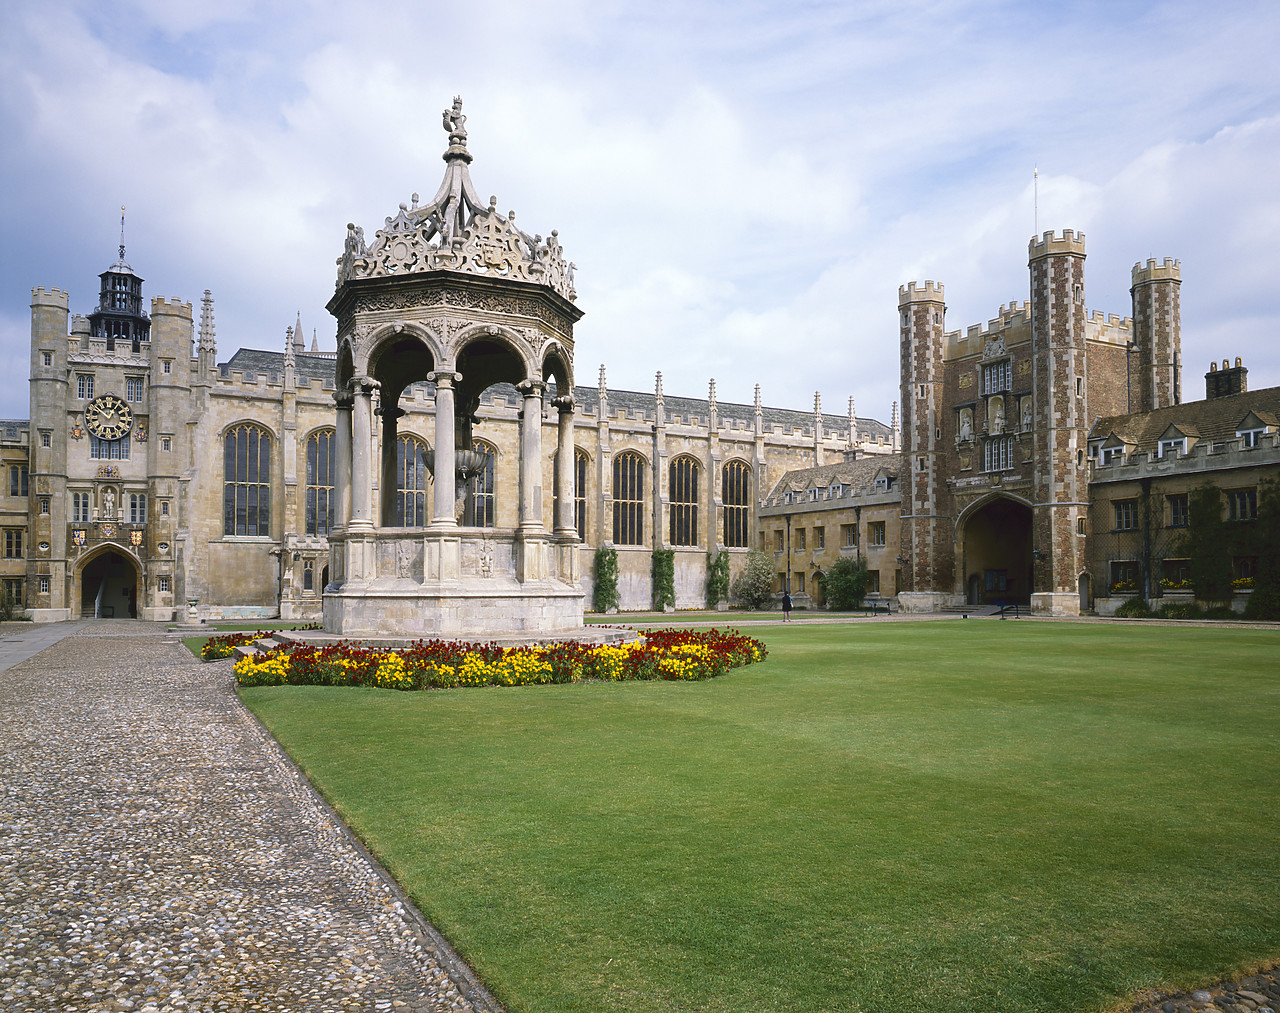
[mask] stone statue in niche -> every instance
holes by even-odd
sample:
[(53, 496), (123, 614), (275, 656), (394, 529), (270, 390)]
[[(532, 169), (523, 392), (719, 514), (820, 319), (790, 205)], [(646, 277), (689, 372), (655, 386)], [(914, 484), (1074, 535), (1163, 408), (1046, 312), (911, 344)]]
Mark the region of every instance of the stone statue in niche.
[(959, 425), (959, 438), (961, 442), (968, 442), (972, 440), (973, 436), (973, 416), (972, 409), (965, 408), (960, 410)]
[(1032, 396), (1024, 396), (1021, 400), (1021, 428), (1025, 431), (1030, 431), (1032, 428), (1033, 417)]
[(115, 517), (115, 494), (112, 488), (107, 488), (103, 494), (103, 519), (111, 519)]
[(991, 397), (989, 404), (990, 432), (993, 434), (999, 434), (1003, 433), (1005, 424), (1004, 407), (1003, 398), (999, 396)]

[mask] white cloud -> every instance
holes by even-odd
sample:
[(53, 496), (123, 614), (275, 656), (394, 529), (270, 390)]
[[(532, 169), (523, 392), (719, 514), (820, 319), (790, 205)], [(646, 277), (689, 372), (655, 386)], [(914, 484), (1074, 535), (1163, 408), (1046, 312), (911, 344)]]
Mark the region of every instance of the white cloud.
[(214, 290), (223, 358), (236, 347), (278, 347), (296, 312), (329, 343), (333, 327), (324, 309), (347, 220), (373, 231), (414, 191), (429, 200), (443, 169), (440, 111), (457, 92), (465, 96), (475, 183), (532, 232), (556, 229), (579, 270), (578, 380), (591, 383), (603, 359), (613, 387), (648, 389), (661, 368), (668, 394), (701, 394), (713, 375), (724, 400), (748, 400), (757, 381), (771, 403), (808, 408), (815, 387), (833, 412), (853, 393), (862, 412), (887, 422), (898, 385), (896, 295), (900, 283), (932, 277), (947, 284), (950, 327), (984, 322), (1011, 298), (1026, 299), (1026, 244), (1034, 227), (1030, 168), (1040, 164), (1039, 229), (1075, 228), (1088, 233), (1090, 307), (1127, 313), (1129, 267), (1150, 255), (1182, 258), (1185, 371), (1194, 376), (1211, 357), (1244, 355), (1257, 385), (1280, 383), (1269, 287), (1277, 265), (1272, 242), (1280, 208), (1267, 186), (1280, 149), (1280, 79), (1258, 26), (1270, 13), (1260, 2), (1206, 12), (1188, 1), (1155, 9), (1071, 4), (1059, 12), (1011, 1), (815, 4), (785, 11), (770, 4), (474, 4), (464, 12), (412, 3), (203, 4), (134, 0), (107, 19), (97, 4), (69, 1), (0, 12), (11, 55), (0, 68), (0, 207), (14, 241), (0, 253), (0, 340), (15, 365), (0, 382), (0, 415), (25, 415), (26, 301), (33, 284), (69, 287), (75, 312), (92, 309), (99, 273), (114, 257), (117, 206), (129, 205), (129, 257), (152, 293), (197, 301), (204, 287)]

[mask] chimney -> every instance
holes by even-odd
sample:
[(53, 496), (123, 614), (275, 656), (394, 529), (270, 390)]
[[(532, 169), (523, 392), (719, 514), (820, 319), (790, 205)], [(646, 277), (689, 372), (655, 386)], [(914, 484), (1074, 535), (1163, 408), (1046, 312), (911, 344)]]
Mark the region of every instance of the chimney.
[(1236, 357), (1234, 367), (1224, 358), (1220, 369), (1216, 362), (1211, 362), (1209, 372), (1205, 374), (1206, 388), (1206, 400), (1247, 392), (1247, 369), (1243, 364), (1241, 357)]

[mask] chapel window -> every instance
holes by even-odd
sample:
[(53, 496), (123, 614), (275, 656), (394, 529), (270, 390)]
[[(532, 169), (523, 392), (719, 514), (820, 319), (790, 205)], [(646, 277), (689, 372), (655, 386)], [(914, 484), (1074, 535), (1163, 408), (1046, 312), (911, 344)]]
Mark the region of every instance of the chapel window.
[(481, 441), (475, 441), (472, 446), (472, 450), (486, 455), (486, 461), (483, 470), (469, 481), (470, 494), (464, 517), (465, 526), (484, 527), (494, 527), (496, 523), (496, 502), (494, 478), (494, 468), (496, 456), (496, 448)]
[(586, 522), (587, 506), (586, 499), (588, 459), (586, 453), (579, 449), (575, 448), (574, 455), (574, 504), (575, 526), (577, 530), (578, 538), (582, 541), (586, 541)]
[(413, 435), (402, 435), (397, 437), (397, 486), (396, 525), (407, 527), (422, 527), (428, 523), (426, 501), (427, 478), (426, 457), (429, 448), (425, 441)]
[(613, 543), (621, 545), (643, 545), (644, 533), (643, 529), (645, 461), (638, 453), (626, 451), (615, 456), (613, 460)]
[(672, 545), (689, 546), (697, 544), (698, 526), (698, 489), (700, 470), (698, 463), (692, 458), (682, 456), (673, 460), (670, 465), (670, 507), (669, 540)]
[(724, 466), (722, 476), (722, 498), (724, 506), (724, 543), (726, 547), (746, 548), (749, 544), (749, 527), (751, 468), (743, 461), (730, 461)]
[(251, 423), (242, 423), (227, 429), (224, 438), (224, 536), (268, 536), (270, 531), (271, 436), (264, 428)]

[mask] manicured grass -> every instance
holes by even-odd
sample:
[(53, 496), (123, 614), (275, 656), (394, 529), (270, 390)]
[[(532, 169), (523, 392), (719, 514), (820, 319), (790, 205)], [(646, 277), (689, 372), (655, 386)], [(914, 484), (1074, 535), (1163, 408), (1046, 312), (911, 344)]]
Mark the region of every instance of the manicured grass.
[(244, 691), (244, 698), (512, 1013), (627, 1011), (1085, 1011), (1111, 1008), (1146, 986), (1193, 986), (1280, 955), (1280, 819), (1275, 798), (1280, 779), (1280, 635), (1272, 631), (976, 621), (782, 626), (762, 631), (770, 660), (705, 683), (598, 684), (415, 693), (292, 686)]

